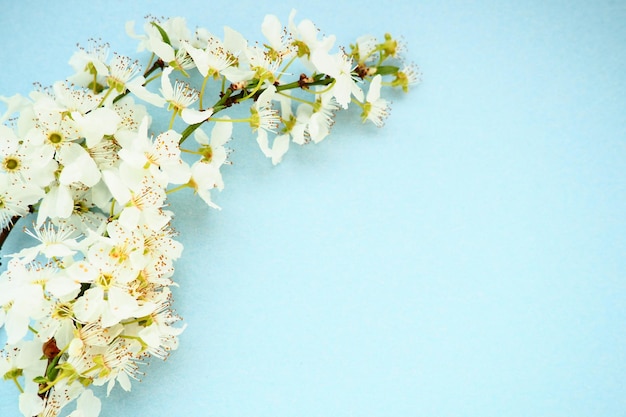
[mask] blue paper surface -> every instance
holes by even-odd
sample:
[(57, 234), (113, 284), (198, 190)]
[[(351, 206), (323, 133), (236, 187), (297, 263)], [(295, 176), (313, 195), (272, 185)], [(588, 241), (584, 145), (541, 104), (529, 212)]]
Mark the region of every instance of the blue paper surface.
[[(266, 12), (286, 21), (292, 7), (345, 46), (363, 34), (402, 36), (408, 46), (408, 57), (422, 67), (424, 82), (408, 94), (390, 93), (394, 110), (383, 129), (361, 124), (356, 109), (339, 115), (330, 137), (318, 145), (292, 148), (276, 168), (262, 155), (248, 129), (235, 130), (233, 166), (225, 168), (226, 189), (214, 199), (224, 209), (215, 212), (189, 193), (175, 194), (170, 203), (185, 251), (177, 265), (175, 307), (188, 325), (179, 348), (166, 362), (152, 361), (129, 394), (117, 389), (103, 403), (102, 417), (142, 415), (239, 417), (510, 416), (623, 416), (626, 411), (626, 30), (626, 5), (620, 1), (479, 1), (317, 2), (127, 1), (6, 2), (0, 12), (0, 95), (27, 94), (36, 80), (46, 86), (72, 73), (67, 61), (77, 45), (95, 37), (110, 42), (112, 50), (131, 55), (137, 44), (123, 32), (127, 19), (142, 24), (144, 15), (185, 16), (192, 27), (203, 26), (221, 36), (224, 24), (242, 32), (249, 40), (262, 40), (260, 26)], [(17, 390), (9, 381), (0, 385), (0, 417), (18, 416)], [(18, 250), (29, 238), (14, 233), (2, 254)]]

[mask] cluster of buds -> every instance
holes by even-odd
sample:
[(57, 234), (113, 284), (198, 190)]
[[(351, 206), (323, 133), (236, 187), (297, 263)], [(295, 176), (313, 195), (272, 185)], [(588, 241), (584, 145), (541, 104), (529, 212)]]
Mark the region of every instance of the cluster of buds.
[[(45, 88), (38, 87), (26, 97), (19, 95), (3, 99), (8, 105), (0, 126), (0, 246), (19, 218), (32, 218), (32, 224), (23, 230), (38, 243), (12, 254), (0, 279), (0, 324), (6, 331), (7, 343), (0, 355), (0, 375), (14, 382), (19, 391), (19, 408), (24, 416), (56, 416), (72, 401), (77, 405), (71, 416), (98, 416), (101, 403), (89, 387), (107, 385), (107, 393), (117, 384), (127, 391), (142, 374), (140, 366), (152, 357), (163, 359), (178, 346), (178, 337), (184, 327), (172, 308), (173, 263), (183, 252), (171, 226), (172, 212), (167, 209), (167, 194), (189, 188), (211, 207), (216, 207), (210, 192), (223, 189), (222, 167), (229, 164), (227, 142), (231, 139), (234, 122), (249, 125), (263, 154), (278, 164), (292, 142), (301, 145), (322, 140), (329, 135), (336, 112), (354, 103), (361, 109), (361, 119), (381, 127), (389, 112), (389, 102), (380, 95), (383, 86), (406, 88), (420, 80), (417, 67), (402, 60), (403, 43), (386, 34), (382, 42), (371, 36), (362, 37), (348, 50), (334, 49), (335, 37), (319, 37), (319, 30), (307, 19), (296, 25), (293, 12), (286, 27), (274, 16), (266, 16), (261, 28), (267, 42), (251, 45), (241, 34), (226, 26), (222, 39), (202, 28), (191, 31), (182, 17), (162, 21), (147, 17), (143, 34), (136, 34), (131, 21), (126, 29), (151, 56), (145, 68), (129, 57), (109, 53), (109, 46), (95, 42), (78, 50), (70, 60), (74, 73), (66, 80)], [(153, 115), (169, 111), (169, 126), (153, 133)], [(235, 119), (226, 114), (228, 109), (249, 102), (249, 117)], [(285, 80), (296, 69), (294, 79)]]

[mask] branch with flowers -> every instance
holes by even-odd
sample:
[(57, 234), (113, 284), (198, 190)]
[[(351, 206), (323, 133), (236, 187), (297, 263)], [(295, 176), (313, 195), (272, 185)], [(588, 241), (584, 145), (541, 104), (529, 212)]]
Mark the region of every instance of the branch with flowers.
[[(69, 403), (76, 402), (70, 417), (99, 415), (101, 403), (89, 386), (106, 386), (107, 395), (117, 383), (126, 391), (142, 376), (141, 365), (152, 357), (164, 359), (178, 347), (178, 337), (185, 328), (171, 306), (174, 264), (184, 250), (171, 226), (173, 213), (167, 208), (167, 195), (189, 188), (211, 207), (218, 208), (210, 194), (225, 188), (221, 169), (230, 163), (227, 146), (235, 123), (249, 125), (263, 154), (277, 165), (292, 144), (318, 143), (330, 134), (336, 112), (357, 105), (362, 121), (381, 127), (390, 111), (389, 102), (380, 95), (384, 86), (407, 89), (420, 81), (418, 67), (402, 60), (403, 44), (387, 33), (383, 39), (363, 35), (348, 49), (334, 48), (335, 36), (323, 36), (309, 19), (296, 23), (293, 11), (285, 28), (275, 16), (267, 15), (262, 24), (264, 44), (250, 43), (238, 32), (226, 26), (222, 39), (202, 28), (191, 31), (183, 18), (147, 19), (139, 35), (130, 21), (126, 31), (139, 42), (138, 51), (150, 56), (144, 71), (133, 58), (109, 52), (109, 46), (92, 41), (70, 58), (73, 75), (47, 88), (38, 87), (27, 96), (2, 97), (8, 108), (0, 120), (0, 248), (21, 218), (32, 218), (32, 225), (22, 228), (36, 243), (8, 256), (7, 268), (0, 276), (0, 321), (8, 340), (0, 355), (0, 375), (14, 383), (19, 393), (19, 409), (24, 416), (58, 416)], [(229, 110), (247, 103), (250, 111), (243, 117), (231, 117)], [(164, 116), (168, 128), (154, 134), (152, 120)]]

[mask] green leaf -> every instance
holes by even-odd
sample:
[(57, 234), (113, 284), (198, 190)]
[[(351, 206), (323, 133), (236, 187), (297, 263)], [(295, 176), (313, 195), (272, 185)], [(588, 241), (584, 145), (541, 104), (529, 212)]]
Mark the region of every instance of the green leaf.
[(169, 45), (171, 46), (171, 42), (165, 30), (161, 27), (155, 22), (151, 22), (152, 25), (157, 28), (161, 35), (163, 41)]
[(43, 376), (38, 376), (33, 379), (33, 383), (34, 382), (38, 384), (46, 384), (49, 382), (48, 378), (47, 378)]
[(395, 66), (380, 66), (376, 67), (376, 73), (374, 74), (387, 75), (394, 75), (398, 73), (399, 69), (399, 67)]

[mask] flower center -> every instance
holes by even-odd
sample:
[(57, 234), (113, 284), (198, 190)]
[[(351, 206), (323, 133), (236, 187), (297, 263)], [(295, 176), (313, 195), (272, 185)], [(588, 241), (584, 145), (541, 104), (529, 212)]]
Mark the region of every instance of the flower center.
[(112, 284), (113, 280), (113, 276), (110, 274), (102, 274), (97, 278), (96, 282), (99, 286), (105, 289), (109, 289)]
[(79, 214), (83, 214), (89, 212), (89, 207), (84, 201), (80, 200), (74, 202), (74, 206), (73, 213)]
[(63, 136), (60, 134), (56, 132), (54, 132), (49, 134), (48, 139), (50, 142), (51, 143), (56, 145), (57, 144), (61, 143), (63, 140)]
[(8, 171), (16, 171), (20, 166), (20, 160), (15, 157), (11, 156), (9, 156), (4, 159), (3, 164), (5, 170)]
[(52, 317), (58, 319), (62, 319), (71, 318), (73, 315), (72, 309), (72, 305), (69, 303), (58, 303), (55, 307), (53, 312), (52, 313)]
[(206, 145), (201, 147), (200, 152), (202, 155), (202, 162), (210, 163), (213, 157), (213, 151), (211, 146), (210, 145)]

